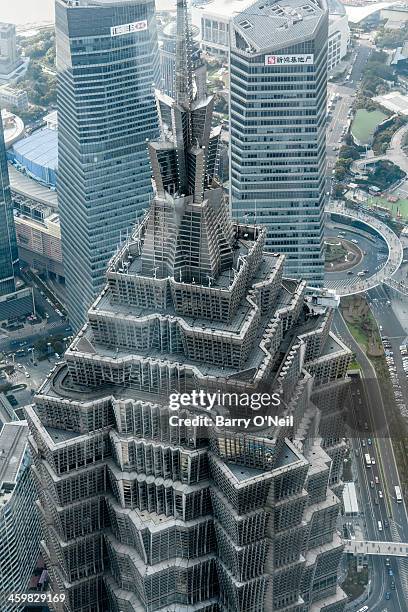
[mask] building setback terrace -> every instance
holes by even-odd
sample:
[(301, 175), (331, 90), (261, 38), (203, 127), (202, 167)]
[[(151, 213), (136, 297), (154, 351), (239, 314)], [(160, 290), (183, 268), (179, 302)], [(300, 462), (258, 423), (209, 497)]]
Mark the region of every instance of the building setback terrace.
[[(42, 550), (51, 579), (51, 594), (64, 593), (66, 601), (54, 612), (191, 612), (311, 610), (316, 602), (322, 611), (330, 601), (330, 612), (344, 612), (346, 596), (337, 586), (337, 570), (343, 549), (336, 530), (342, 485), (341, 473), (346, 447), (332, 429), (332, 413), (339, 411), (348, 386), (346, 375), (353, 354), (331, 334), (332, 309), (318, 306), (314, 297), (306, 296), (307, 281), (283, 278), (284, 256), (265, 251), (266, 229), (246, 223), (233, 224), (217, 174), (219, 131), (211, 129), (214, 99), (205, 92), (205, 65), (197, 59), (192, 66), (192, 36), (186, 0), (178, 0), (174, 98), (156, 93), (161, 138), (148, 144), (155, 189), (146, 217), (108, 264), (107, 284), (89, 310), (86, 323), (27, 408), (34, 477), (43, 529)], [(246, 428), (216, 420), (238, 408), (216, 398), (210, 407), (188, 401), (173, 408), (171, 396), (194, 391), (252, 393), (277, 388), (291, 420)], [(301, 13), (312, 7), (315, 13), (327, 10), (322, 4), (284, 0), (285, 16), (289, 7)], [(139, 36), (125, 21), (114, 36)], [(173, 426), (169, 418), (176, 412), (187, 421)], [(242, 414), (253, 414), (252, 407), (236, 400)], [(198, 426), (191, 421), (205, 414), (210, 421)], [(129, 0), (116, 0), (115, 5), (128, 6)]]

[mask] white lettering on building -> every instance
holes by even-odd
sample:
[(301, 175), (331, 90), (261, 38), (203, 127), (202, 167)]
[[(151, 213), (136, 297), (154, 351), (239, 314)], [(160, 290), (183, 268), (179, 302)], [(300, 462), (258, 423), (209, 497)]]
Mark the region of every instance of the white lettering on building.
[(314, 54), (293, 54), (291, 55), (265, 55), (265, 66), (294, 65), (314, 65)]
[(147, 20), (140, 21), (126, 24), (124, 24), (111, 27), (110, 32), (111, 30), (111, 36), (113, 37), (140, 31), (147, 30)]

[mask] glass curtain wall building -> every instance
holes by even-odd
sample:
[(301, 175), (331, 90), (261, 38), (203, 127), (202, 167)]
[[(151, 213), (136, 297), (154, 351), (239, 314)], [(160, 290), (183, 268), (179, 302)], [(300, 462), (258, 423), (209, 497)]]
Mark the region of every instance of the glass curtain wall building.
[(147, 207), (152, 194), (151, 175), (146, 141), (157, 135), (157, 115), (153, 92), (153, 83), (158, 84), (160, 77), (154, 0), (56, 0), (56, 19), (59, 129), (59, 163), (58, 186), (61, 220), (62, 244), (67, 288), (69, 317), (76, 328), (83, 324), (87, 309), (104, 282), (106, 264), (137, 218)]
[(16, 237), (13, 215), (13, 211), (8, 172), (5, 148), (3, 126), (0, 117), (0, 296), (12, 293), (15, 289), (15, 274), (18, 269), (18, 255)]
[(292, 278), (304, 278), (309, 285), (322, 287), (324, 271), (323, 239), (326, 155), (325, 129), (326, 107), (328, 14), (325, 0), (285, 0), (274, 2), (264, 2), (260, 0), (233, 18), (230, 35), (230, 77), (231, 99), (230, 124), (230, 175), (232, 214), (239, 219), (248, 219), (267, 225), (266, 249), (286, 254), (285, 273)]

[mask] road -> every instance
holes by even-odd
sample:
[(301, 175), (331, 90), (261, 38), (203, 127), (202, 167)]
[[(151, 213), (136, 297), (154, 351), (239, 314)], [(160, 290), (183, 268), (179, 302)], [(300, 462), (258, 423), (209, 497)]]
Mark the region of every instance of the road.
[(364, 270), (368, 270), (366, 278), (371, 276), (384, 266), (387, 260), (388, 249), (386, 243), (381, 238), (366, 234), (362, 231), (358, 230), (347, 224), (342, 224), (338, 222), (327, 221), (325, 227), (325, 237), (338, 237), (340, 230), (344, 235), (344, 239), (350, 242), (357, 240), (357, 246), (362, 252), (363, 256), (360, 262), (355, 265), (347, 272), (346, 271), (334, 272), (326, 271), (325, 278), (325, 287), (335, 290), (340, 289), (348, 284), (350, 285), (355, 283), (357, 274)]
[(17, 351), (19, 347), (12, 344), (17, 340), (26, 343), (24, 346), (31, 346), (39, 340), (52, 336), (61, 335), (66, 336), (67, 334), (71, 335), (71, 329), (66, 321), (59, 321), (52, 323), (43, 323), (34, 326), (28, 325), (25, 326), (24, 330), (19, 330), (16, 332), (8, 333), (3, 330), (0, 333), (0, 352), (11, 353)]
[(342, 133), (349, 120), (348, 113), (352, 105), (353, 99), (356, 93), (357, 87), (366, 63), (372, 49), (370, 41), (364, 40), (360, 40), (356, 43), (355, 52), (355, 59), (352, 66), (350, 81), (342, 84), (336, 83), (329, 83), (328, 88), (328, 93), (334, 93), (341, 96), (335, 105), (331, 121), (328, 124), (326, 140), (327, 140), (327, 159), (326, 182), (326, 192), (330, 191), (333, 170), (337, 159), (338, 149), (341, 145), (343, 137)]
[[(386, 540), (390, 535), (389, 529), (383, 527), (381, 533), (378, 528), (378, 520), (384, 525), (384, 521), (394, 520), (398, 525), (401, 537), (404, 542), (408, 542), (408, 520), (405, 504), (397, 504), (395, 500), (394, 486), (400, 484), (396, 461), (389, 434), (385, 411), (380, 386), (371, 362), (349, 332), (340, 312), (336, 312), (334, 320), (334, 331), (354, 352), (361, 367), (367, 404), (370, 408), (370, 419), (369, 428), (372, 432), (371, 437), (372, 444), (368, 445), (368, 436), (356, 436), (352, 442), (354, 450), (358, 451), (360, 459), (359, 475), (361, 495), (364, 501), (368, 538)], [(394, 559), (392, 563), (392, 567), (396, 577), (397, 590), (392, 592), (392, 597), (390, 601), (385, 602), (383, 598), (385, 590), (389, 590), (389, 581), (385, 574), (385, 568), (384, 559), (372, 560), (373, 566), (372, 581), (369, 599), (365, 604), (369, 606), (370, 611), (376, 611), (381, 612), (386, 607), (389, 612), (400, 611), (407, 611), (398, 576), (398, 567)], [(369, 454), (375, 458), (375, 465), (370, 468), (370, 482), (367, 474), (369, 470), (361, 463), (361, 458), (369, 447)], [(374, 484), (376, 475), (379, 480), (379, 485)], [(379, 489), (384, 494), (381, 500), (379, 496)], [(374, 486), (370, 486), (373, 480)]]
[(9, 353), (14, 352), (19, 348), (13, 345), (13, 341), (25, 342), (25, 346), (31, 346), (41, 338), (45, 338), (51, 335), (61, 335), (66, 336), (72, 333), (68, 321), (56, 312), (55, 307), (51, 302), (36, 285), (32, 285), (36, 309), (48, 318), (35, 325), (25, 324), (24, 329), (20, 329), (15, 331), (0, 330), (0, 352), (4, 352)]
[[(379, 497), (379, 491), (383, 490), (372, 440), (368, 438), (361, 439), (353, 435), (350, 440), (354, 456), (354, 464), (357, 470), (357, 485), (361, 507), (364, 518), (364, 523), (367, 539), (382, 540), (387, 528), (383, 527), (379, 532), (378, 521), (383, 525), (387, 517), (384, 513), (384, 500)], [(392, 589), (387, 576), (384, 559), (379, 558), (371, 558), (372, 570), (370, 577), (370, 592), (369, 601), (383, 603), (386, 591)], [(352, 397), (353, 418), (355, 425), (355, 430), (359, 429), (360, 410), (363, 404), (367, 404), (366, 391), (362, 380), (353, 386)], [(375, 459), (375, 466), (366, 467), (364, 457), (367, 452)], [(379, 484), (376, 484), (376, 476)]]

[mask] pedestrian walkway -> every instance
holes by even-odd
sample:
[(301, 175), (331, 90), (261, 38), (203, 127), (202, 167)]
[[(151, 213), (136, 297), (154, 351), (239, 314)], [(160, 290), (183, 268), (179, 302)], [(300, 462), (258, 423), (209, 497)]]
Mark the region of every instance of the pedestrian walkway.
[(403, 281), (402, 280), (398, 281), (395, 279), (391, 278), (387, 280), (386, 279), (385, 284), (399, 293), (404, 296), (408, 296), (408, 284)]
[(341, 297), (365, 292), (389, 280), (398, 270), (403, 260), (403, 250), (401, 242), (397, 235), (385, 224), (379, 220), (361, 211), (347, 208), (343, 202), (337, 201), (333, 201), (326, 204), (326, 212), (338, 214), (348, 218), (353, 221), (359, 221), (369, 226), (382, 236), (388, 247), (388, 254), (385, 264), (377, 271), (369, 277), (347, 278), (327, 283), (327, 288), (334, 289), (339, 296)]
[(359, 554), (371, 556), (392, 556), (408, 558), (408, 543), (396, 542), (375, 541), (361, 540), (345, 540), (345, 545), (344, 552), (354, 554)]

